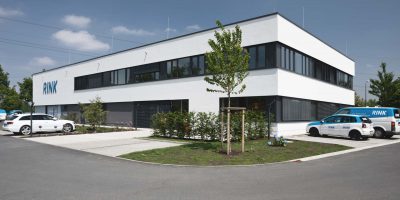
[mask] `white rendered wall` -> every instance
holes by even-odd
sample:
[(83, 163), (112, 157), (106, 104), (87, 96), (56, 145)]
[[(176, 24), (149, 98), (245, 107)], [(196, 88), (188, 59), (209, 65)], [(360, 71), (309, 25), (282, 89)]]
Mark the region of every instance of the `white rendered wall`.
[(278, 82), (278, 95), (283, 96), (321, 101), (328, 102), (337, 103), (341, 104), (354, 105), (355, 92), (352, 90), (344, 88), (312, 78), (300, 75), (293, 72), (284, 70), (279, 68), (277, 72)]
[(283, 43), (304, 53), (309, 55), (349, 74), (354, 76), (355, 72), (355, 63), (351, 60), (327, 45), (315, 37), (306, 32), (297, 26), (281, 16), (278, 15), (278, 41)]
[[(186, 94), (194, 91), (195, 88), (201, 91), (206, 87), (202, 77), (180, 79), (111, 87), (78, 91), (74, 91), (74, 77), (86, 75), (95, 73), (151, 63), (200, 54), (211, 51), (207, 41), (214, 38), (214, 30), (210, 30), (166, 41), (143, 47), (76, 64), (42, 73), (33, 75), (33, 98), (36, 105), (52, 105), (84, 103), (98, 95), (105, 101), (110, 102), (116, 102), (142, 100), (155, 100), (166, 99), (189, 98)], [(272, 15), (266, 17), (239, 23), (243, 33), (243, 46), (272, 42), (277, 40), (277, 15)], [(42, 90), (43, 82), (58, 80), (57, 90), (57, 94), (43, 94)], [(207, 101), (206, 99), (218, 98), (214, 95), (206, 94), (196, 91), (200, 99)], [(194, 99), (194, 102), (203, 100)], [(233, 28), (233, 25), (226, 28)]]

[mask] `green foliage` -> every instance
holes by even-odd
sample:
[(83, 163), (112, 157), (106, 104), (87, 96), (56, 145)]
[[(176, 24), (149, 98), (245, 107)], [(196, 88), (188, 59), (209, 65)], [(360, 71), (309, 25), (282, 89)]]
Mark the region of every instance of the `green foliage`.
[(0, 64), (0, 87), (2, 87), (2, 86), (6, 88), (9, 88), (10, 85), (8, 84), (10, 84), (9, 77), (8, 78), (9, 74), (10, 73), (5, 72)]
[[(358, 107), (364, 107), (365, 105), (365, 100), (356, 94), (355, 95), (355, 106)], [(375, 99), (368, 99), (367, 102), (367, 106), (372, 107), (378, 106), (378, 101)]]
[(77, 113), (73, 113), (69, 112), (64, 118), (66, 120), (74, 121), (75, 123), (79, 123), (79, 117)]
[(0, 102), (0, 108), (7, 110), (12, 110), (21, 109), (23, 103), (19, 97), (19, 96), (14, 87), (12, 88), (6, 88), (4, 87), (0, 89), (1, 94), (4, 95), (1, 101)]
[(377, 102), (380, 106), (391, 107), (400, 107), (400, 78), (395, 79), (395, 76), (393, 72), (387, 72), (386, 69), (386, 63), (383, 63), (380, 65), (381, 71), (378, 71), (378, 79), (374, 80), (375, 79), (370, 79), (371, 84), (370, 87), (369, 93), (378, 97), (378, 102)]
[(129, 129), (116, 127), (96, 127), (96, 129), (91, 128), (93, 127), (85, 126), (76, 126), (76, 128), (75, 133), (79, 134), (92, 133), (99, 133), (114, 132), (131, 131), (133, 131), (133, 129)]
[[(215, 140), (220, 139), (220, 116), (210, 112), (209, 113), (201, 112), (194, 113), (194, 112), (171, 112), (167, 113), (158, 113), (152, 116), (152, 127), (154, 130), (154, 136), (168, 137), (186, 139)], [(262, 112), (248, 111), (245, 115), (245, 137), (252, 140), (260, 138), (264, 138), (267, 130), (267, 123), (264, 115)], [(241, 140), (241, 112), (231, 114), (231, 128), (232, 140)]]
[[(221, 30), (221, 32), (215, 31), (214, 35), (216, 40), (209, 40), (208, 42), (212, 50), (211, 52), (207, 52), (206, 55), (207, 68), (208, 72), (211, 76), (207, 76), (203, 79), (208, 83), (216, 87), (219, 89), (211, 88), (207, 88), (207, 92), (214, 92), (227, 93), (228, 99), (228, 106), (230, 106), (230, 98), (231, 94), (238, 94), (244, 91), (247, 85), (241, 84), (248, 74), (248, 70), (249, 54), (241, 47), (242, 37), (242, 32), (239, 26), (235, 27), (234, 31), (226, 30), (219, 20), (216, 23)], [(237, 90), (235, 89), (241, 87)]]
[(86, 105), (79, 104), (82, 106), (83, 112), (84, 117), (86, 121), (86, 123), (90, 124), (91, 127), (95, 130), (100, 125), (104, 123), (106, 115), (106, 113), (103, 109), (103, 107), (101, 99), (98, 97), (94, 98), (96, 99), (90, 100), (90, 104)]
[(32, 101), (32, 78), (28, 77), (23, 79), (22, 83), (18, 82), (20, 94), (20, 99), (27, 102)]

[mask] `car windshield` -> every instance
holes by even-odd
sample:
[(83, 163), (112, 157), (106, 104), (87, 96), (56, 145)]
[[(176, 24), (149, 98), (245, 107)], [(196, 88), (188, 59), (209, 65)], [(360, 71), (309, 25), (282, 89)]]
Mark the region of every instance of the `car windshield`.
[(364, 123), (372, 123), (370, 119), (367, 117), (360, 117), (361, 121)]
[(394, 109), (394, 117), (396, 118), (400, 118), (400, 114), (399, 109)]
[(7, 115), (6, 120), (13, 120), (19, 116), (15, 115), (10, 115), (12, 116), (8, 116)]

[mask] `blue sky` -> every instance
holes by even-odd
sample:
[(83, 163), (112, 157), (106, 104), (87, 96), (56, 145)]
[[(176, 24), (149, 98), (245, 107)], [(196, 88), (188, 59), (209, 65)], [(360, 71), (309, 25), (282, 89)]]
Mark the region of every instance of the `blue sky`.
[(364, 96), (364, 82), (370, 78), (375, 78), (378, 67), (382, 61), (386, 62), (390, 71), (400, 74), (400, 25), (400, 1), (379, 0), (338, 0), (332, 1), (310, 0), (276, 0), (250, 1), (236, 0), (216, 1), (204, 0), (200, 1), (162, 0), (157, 1), (153, 0), (123, 1), (119, 0), (99, 1), (70, 0), (66, 1), (39, 0), (35, 1), (9, 0), (0, 0), (0, 63), (10, 74), (11, 83), (15, 84), (35, 72), (87, 59), (112, 52), (167, 38), (167, 22), (169, 16), (170, 22), (170, 37), (176, 36), (207, 28), (214, 27), (216, 18), (225, 23), (229, 23), (277, 11), (296, 23), (302, 25), (302, 14), (303, 6), (305, 11), (304, 19), (304, 28), (337, 49), (346, 54), (356, 62), (356, 75), (354, 81), (354, 88), (359, 95)]

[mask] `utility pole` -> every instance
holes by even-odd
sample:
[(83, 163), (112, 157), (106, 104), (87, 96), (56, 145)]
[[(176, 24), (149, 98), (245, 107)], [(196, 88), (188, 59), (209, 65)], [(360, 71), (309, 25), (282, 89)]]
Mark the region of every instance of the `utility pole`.
[(369, 81), (368, 79), (365, 83), (365, 107), (367, 107), (367, 85), (369, 82)]
[(170, 19), (168, 15), (167, 26), (167, 39), (169, 39), (170, 25)]
[(305, 14), (304, 5), (302, 8), (302, 28), (304, 28), (304, 12)]

